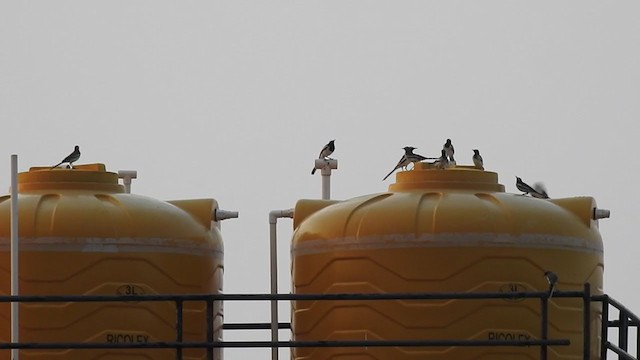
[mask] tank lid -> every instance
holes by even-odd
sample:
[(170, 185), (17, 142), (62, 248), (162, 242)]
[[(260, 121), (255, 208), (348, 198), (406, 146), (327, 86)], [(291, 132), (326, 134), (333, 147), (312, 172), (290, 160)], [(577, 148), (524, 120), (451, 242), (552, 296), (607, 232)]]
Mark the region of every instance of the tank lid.
[(28, 172), (23, 172), (18, 174), (18, 191), (21, 192), (39, 190), (62, 189), (67, 190), (94, 190), (120, 193), (124, 193), (124, 187), (118, 183), (118, 177), (117, 173), (107, 172), (104, 164), (98, 163), (94, 164), (76, 165), (72, 169), (43, 167), (31, 167)]
[(416, 163), (414, 167), (411, 171), (404, 171), (396, 174), (396, 183), (389, 185), (389, 191), (405, 191), (423, 189), (433, 189), (470, 190), (496, 192), (505, 192), (505, 186), (498, 183), (498, 174), (490, 171), (479, 170), (472, 166), (459, 165), (452, 168), (442, 169), (436, 168), (433, 164), (425, 163)]

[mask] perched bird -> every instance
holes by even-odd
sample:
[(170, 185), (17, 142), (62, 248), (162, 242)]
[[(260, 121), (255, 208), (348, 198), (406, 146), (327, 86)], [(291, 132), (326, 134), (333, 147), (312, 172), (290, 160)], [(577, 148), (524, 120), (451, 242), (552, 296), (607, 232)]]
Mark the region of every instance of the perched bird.
[[(320, 152), (318, 159), (325, 159), (329, 158), (330, 160), (329, 155), (330, 155), (334, 152), (335, 148), (334, 140), (336, 139), (332, 140), (324, 146)], [(311, 175), (315, 174), (316, 169), (315, 166), (312, 170)]]
[(423, 156), (418, 154), (413, 153), (414, 147), (407, 146), (403, 148), (405, 150), (405, 154), (401, 158), (397, 164), (383, 179), (383, 181), (387, 179), (394, 171), (401, 168), (405, 168), (411, 163), (419, 162), (427, 158)]
[(70, 167), (73, 168), (73, 162), (75, 162), (79, 159), (81, 154), (78, 145), (76, 145), (73, 152), (66, 157), (59, 163), (55, 165), (50, 168), (51, 169), (55, 168), (64, 163), (69, 163)]
[(436, 167), (440, 169), (444, 169), (448, 167), (449, 166), (449, 162), (448, 158), (446, 154), (446, 150), (442, 148), (441, 152), (441, 156), (433, 163)]
[(537, 188), (532, 187), (525, 183), (518, 177), (516, 177), (516, 186), (518, 190), (522, 191), (524, 196), (528, 194), (533, 197), (543, 199), (547, 199), (549, 198), (542, 184), (536, 184)]
[(523, 195), (531, 194), (536, 192), (537, 191), (530, 186), (522, 181), (522, 179), (518, 177), (516, 177), (516, 186), (518, 190), (524, 193)]
[(413, 163), (422, 161), (428, 158), (421, 155), (417, 154), (416, 154), (412, 151), (416, 149), (417, 148), (411, 147), (406, 147), (402, 148), (405, 150), (405, 155), (410, 163)]
[(451, 139), (447, 139), (445, 144), (443, 146), (443, 151), (444, 149), (446, 155), (448, 158), (448, 160), (455, 163), (454, 157), (454, 153), (455, 151), (451, 141)]
[(477, 169), (484, 170), (483, 163), (483, 159), (479, 152), (479, 150), (475, 149), (473, 149), (474, 154), (472, 158), (474, 165)]
[(558, 277), (554, 272), (550, 271), (546, 271), (544, 274), (546, 278), (549, 285), (548, 297), (549, 299), (552, 297), (553, 293), (554, 292), (558, 281)]
[(545, 186), (541, 183), (534, 183), (532, 188), (536, 191), (535, 192), (530, 194), (536, 198), (545, 199), (549, 199)]

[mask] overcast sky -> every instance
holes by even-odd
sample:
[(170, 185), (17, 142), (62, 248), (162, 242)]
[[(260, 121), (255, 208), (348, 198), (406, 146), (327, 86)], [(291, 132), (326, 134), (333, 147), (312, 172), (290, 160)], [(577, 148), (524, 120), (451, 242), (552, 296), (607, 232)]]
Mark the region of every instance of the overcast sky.
[[(163, 199), (216, 198), (224, 209), (240, 211), (240, 218), (223, 223), (225, 247), (225, 293), (268, 293), (268, 211), (293, 207), (298, 199), (320, 197), (321, 178), (309, 174), (321, 146), (335, 138), (340, 169), (333, 176), (333, 198), (343, 199), (385, 191), (395, 177), (380, 181), (402, 156), (402, 146), (413, 145), (424, 155), (436, 156), (447, 136), (454, 141), (458, 163), (471, 163), (472, 148), (480, 148), (487, 170), (496, 171), (509, 192), (515, 192), (515, 174), (529, 182), (544, 181), (552, 197), (594, 196), (602, 208), (611, 209), (612, 219), (600, 221), (605, 247), (605, 292), (640, 313), (640, 288), (633, 279), (640, 272), (638, 230), (640, 215), (640, 171), (637, 157), (640, 113), (640, 3), (636, 1), (302, 1), (28, 1), (0, 1), (0, 121), (3, 139), (0, 143), (0, 190), (9, 188), (9, 154), (19, 153), (21, 172), (32, 166), (54, 165), (79, 145), (83, 154), (80, 163), (104, 162), (109, 170), (136, 169), (140, 178), (133, 183), (133, 192)], [(279, 221), (280, 292), (289, 292), (289, 243), (292, 221)], [(226, 304), (226, 321), (268, 321), (268, 305), (251, 305), (246, 309)], [(282, 320), (287, 320), (288, 308), (283, 306)]]

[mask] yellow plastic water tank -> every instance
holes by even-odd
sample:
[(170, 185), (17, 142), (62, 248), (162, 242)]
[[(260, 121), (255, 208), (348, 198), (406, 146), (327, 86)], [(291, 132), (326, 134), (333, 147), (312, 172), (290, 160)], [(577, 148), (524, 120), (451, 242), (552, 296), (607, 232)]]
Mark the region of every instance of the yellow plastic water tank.
[[(584, 282), (590, 282), (593, 293), (602, 293), (603, 267), (602, 241), (593, 214), (596, 204), (590, 197), (544, 200), (504, 192), (496, 173), (463, 167), (442, 170), (430, 168), (428, 164), (418, 164), (414, 170), (397, 173), (397, 183), (389, 185), (389, 192), (364, 196), (336, 203), (301, 200), (296, 204), (292, 245), (292, 287), (295, 294), (319, 293), (492, 292), (546, 291), (548, 287), (544, 274), (548, 269), (559, 276), (558, 289), (582, 291)], [(536, 299), (511, 300), (375, 301), (296, 301), (292, 310), (292, 331), (295, 340), (392, 340), (447, 339), (512, 340), (540, 339), (540, 301)], [(303, 348), (292, 350), (293, 359), (419, 359), (440, 360), (463, 359), (539, 359), (539, 347), (446, 347), (372, 348)], [(582, 303), (580, 299), (552, 298), (549, 304), (549, 339), (570, 339), (571, 346), (554, 346), (549, 348), (549, 359), (582, 359)], [(599, 350), (600, 307), (592, 306), (592, 357), (597, 358)]]
[[(147, 197), (125, 193), (115, 173), (107, 172), (102, 164), (76, 166), (72, 170), (63, 169), (33, 168), (18, 175), (19, 207), (19, 286), (21, 295), (114, 295), (145, 294), (220, 293), (222, 288), (223, 264), (223, 246), (221, 236), (212, 219), (212, 211), (218, 206), (214, 199), (172, 201), (166, 202)], [(85, 342), (130, 343), (164, 341), (176, 341), (176, 305), (170, 302), (116, 302), (112, 303), (24, 303), (20, 305), (20, 342)], [(20, 359), (150, 359), (175, 359), (175, 349), (137, 349), (130, 350), (22, 350)], [(10, 196), (2, 196), (0, 202), (0, 294), (9, 295), (10, 273), (9, 249), (10, 237)], [(206, 341), (206, 303), (184, 302), (184, 341)], [(10, 320), (8, 303), (0, 306), (0, 341), (9, 342)], [(222, 304), (215, 303), (214, 338), (222, 338)], [(207, 353), (200, 349), (184, 350), (184, 359), (203, 359)], [(9, 351), (1, 351), (0, 359), (9, 359)], [(221, 359), (221, 351), (216, 351), (216, 358)]]

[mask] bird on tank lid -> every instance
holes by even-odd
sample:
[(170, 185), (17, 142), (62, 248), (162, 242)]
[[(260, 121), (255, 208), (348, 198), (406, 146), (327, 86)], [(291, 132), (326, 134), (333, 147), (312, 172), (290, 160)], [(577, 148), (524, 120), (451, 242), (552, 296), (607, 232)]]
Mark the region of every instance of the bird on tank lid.
[(78, 145), (76, 145), (73, 152), (66, 157), (59, 163), (51, 167), (50, 169), (53, 169), (64, 163), (69, 163), (69, 167), (73, 169), (73, 162), (75, 162), (79, 159), (81, 154)]
[(423, 160), (428, 159), (422, 155), (416, 154), (412, 151), (417, 148), (409, 146), (404, 147), (405, 153), (398, 162), (396, 166), (383, 178), (383, 181), (387, 179), (392, 173), (398, 169), (402, 168), (404, 169), (411, 163), (419, 162)]
[(448, 157), (448, 163), (455, 164), (454, 154), (455, 152), (451, 139), (448, 138), (443, 146), (444, 154), (445, 152), (446, 157)]
[(535, 198), (548, 199), (549, 197), (546, 190), (542, 184), (538, 183), (533, 187), (524, 182), (521, 178), (516, 176), (516, 186), (519, 191), (523, 192), (522, 196), (523, 195), (530, 195)]
[(480, 154), (479, 150), (475, 149), (473, 149), (474, 154), (472, 158), (474, 165), (475, 168), (482, 170), (484, 170), (483, 158), (482, 157)]

